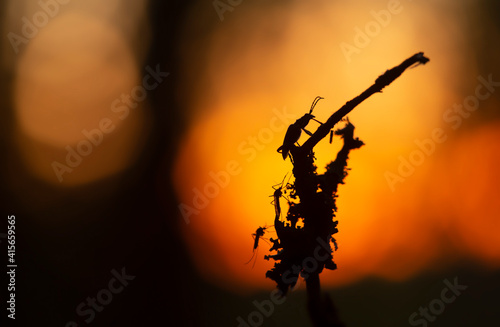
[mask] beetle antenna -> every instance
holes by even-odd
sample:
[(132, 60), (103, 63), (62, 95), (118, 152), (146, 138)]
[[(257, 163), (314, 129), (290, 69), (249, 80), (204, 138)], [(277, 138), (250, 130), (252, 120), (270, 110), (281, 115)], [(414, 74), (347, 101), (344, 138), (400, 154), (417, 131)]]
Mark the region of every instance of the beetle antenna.
[(317, 96), (314, 100), (311, 106), (311, 108), (309, 112), (309, 114), (311, 114), (314, 108), (319, 101), (320, 100), (325, 98), (318, 96)]

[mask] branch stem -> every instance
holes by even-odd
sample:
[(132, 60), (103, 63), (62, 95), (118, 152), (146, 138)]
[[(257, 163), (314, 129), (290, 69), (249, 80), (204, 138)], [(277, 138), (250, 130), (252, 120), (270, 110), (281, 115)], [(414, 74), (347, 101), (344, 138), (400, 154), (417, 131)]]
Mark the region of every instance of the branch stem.
[(415, 64), (425, 64), (430, 60), (422, 54), (424, 52), (419, 52), (401, 63), (400, 65), (388, 70), (382, 75), (377, 78), (374, 84), (359, 95), (351, 100), (330, 116), (326, 123), (320, 126), (306, 142), (301, 147), (303, 151), (307, 152), (311, 151), (318, 142), (328, 135), (330, 130), (345, 116), (352, 111), (355, 107), (375, 93), (382, 92), (382, 89), (390, 84), (402, 74), (408, 68)]

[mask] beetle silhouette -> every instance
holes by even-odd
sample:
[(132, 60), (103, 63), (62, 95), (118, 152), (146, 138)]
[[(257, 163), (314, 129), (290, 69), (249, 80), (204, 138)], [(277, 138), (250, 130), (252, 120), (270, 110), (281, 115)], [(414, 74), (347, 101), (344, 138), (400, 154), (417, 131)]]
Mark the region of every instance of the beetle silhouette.
[(277, 152), (282, 154), (285, 161), (290, 151), (294, 145), (299, 139), (301, 135), (302, 130), (311, 137), (312, 133), (305, 129), (311, 119), (321, 124), (323, 124), (314, 118), (316, 117), (311, 113), (319, 100), (324, 99), (318, 95), (314, 100), (310, 109), (310, 111), (300, 118), (295, 121), (294, 123), (289, 126), (285, 135), (283, 143), (277, 150)]

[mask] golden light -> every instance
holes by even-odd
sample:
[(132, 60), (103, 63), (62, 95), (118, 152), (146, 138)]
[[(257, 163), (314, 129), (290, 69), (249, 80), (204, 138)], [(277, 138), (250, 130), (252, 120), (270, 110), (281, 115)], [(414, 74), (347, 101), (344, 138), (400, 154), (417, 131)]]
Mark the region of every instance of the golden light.
[[(9, 56), (14, 66), (13, 72), (14, 80), (13, 86), (16, 126), (16, 138), (26, 165), (35, 176), (47, 182), (64, 187), (85, 184), (113, 175), (127, 168), (135, 158), (138, 146), (142, 141), (148, 116), (146, 103), (140, 103), (129, 115), (134, 118), (123, 119), (113, 108), (113, 102), (123, 94), (130, 94), (134, 87), (141, 84), (141, 72), (138, 66), (139, 55), (133, 52), (131, 45), (137, 43), (131, 29), (137, 29), (144, 12), (145, 1), (136, 2), (126, 21), (116, 17), (118, 13), (132, 9), (121, 1), (111, 1), (104, 3), (95, 1), (66, 3), (52, 2), (48, 8), (32, 2), (15, 1), (8, 4), (13, 17), (19, 17), (19, 22), (13, 18), (4, 27), (10, 34), (10, 45), (8, 50), (14, 54)], [(145, 42), (146, 36), (138, 42)]]
[[(430, 16), (427, 4), (403, 1), (386, 26), (380, 26), (380, 34), (372, 33), (366, 46), (347, 57), (342, 50), (341, 43), (355, 44), (356, 27), (363, 29), (370, 23), (377, 22), (370, 10), (388, 10), (386, 1), (366, 2), (364, 6), (342, 2), (318, 1), (313, 4), (299, 3), (262, 8), (249, 4), (231, 13), (210, 37), (211, 49), (198, 99), (193, 101), (191, 125), (181, 144), (173, 177), (182, 205), (185, 223), (183, 230), (195, 262), (206, 278), (228, 288), (246, 289), (272, 285), (264, 276), (273, 263), (262, 260), (268, 246), (262, 244), (254, 269), (244, 263), (252, 254), (252, 234), (257, 227), (272, 224), (274, 209), (270, 204), (273, 184), (279, 183), (292, 168), (290, 161), (283, 161), (276, 150), (281, 144), (287, 126), (306, 113), (316, 95), (324, 96), (313, 112), (322, 122), (338, 108), (372, 84), (377, 76), (416, 52), (423, 51), (432, 60), (428, 65), (407, 71), (381, 94), (374, 95), (348, 115), (356, 128), (355, 132), (367, 145), (351, 154), (349, 164), (351, 170), (345, 184), (339, 188), (338, 208), (339, 232), (336, 236), (340, 250), (333, 255), (340, 269), (322, 274), (322, 281), (328, 285), (341, 285), (370, 275), (393, 279), (405, 279), (423, 270), (437, 269), (447, 254), (447, 246), (443, 240), (448, 233), (464, 238), (461, 255), (467, 256), (467, 251), (484, 251), (483, 256), (498, 261), (498, 257), (478, 240), (484, 227), (477, 227), (475, 235), (448, 230), (442, 225), (447, 218), (439, 214), (439, 209), (454, 200), (442, 197), (443, 203), (430, 205), (428, 194), (449, 190), (445, 185), (435, 186), (432, 180), (442, 173), (437, 155), (426, 156), (424, 163), (393, 192), (383, 174), (397, 170), (400, 156), (407, 156), (417, 148), (414, 141), (430, 137), (434, 129), (443, 125), (442, 113), (461, 98), (450, 80), (457, 71), (475, 74), (475, 68), (454, 59), (454, 51), (465, 51), (460, 22), (447, 15), (447, 7), (454, 4), (448, 0)], [(319, 171), (335, 156), (340, 141), (330, 145), (325, 139), (315, 149)], [(470, 200), (469, 214), (481, 207), (481, 202)], [(485, 179), (483, 184), (470, 184), (471, 188), (489, 187)], [(457, 176), (448, 170), (447, 180)], [(447, 140), (446, 148), (458, 145)], [(314, 132), (315, 121), (307, 127)]]

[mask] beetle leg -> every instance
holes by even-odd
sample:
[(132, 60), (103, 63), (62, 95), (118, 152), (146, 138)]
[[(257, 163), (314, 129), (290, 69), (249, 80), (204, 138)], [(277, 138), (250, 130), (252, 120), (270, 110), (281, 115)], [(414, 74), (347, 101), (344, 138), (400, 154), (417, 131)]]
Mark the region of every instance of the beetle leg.
[(303, 131), (310, 136), (314, 135), (313, 134), (304, 128), (303, 127)]
[(323, 125), (323, 123), (318, 120), (314, 118), (311, 119), (317, 122), (321, 125)]

